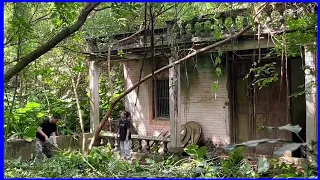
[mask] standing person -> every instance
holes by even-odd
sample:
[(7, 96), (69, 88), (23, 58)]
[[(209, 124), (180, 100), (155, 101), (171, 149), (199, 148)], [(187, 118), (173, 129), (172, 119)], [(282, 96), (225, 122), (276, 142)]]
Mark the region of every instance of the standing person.
[(59, 147), (57, 146), (56, 135), (57, 127), (56, 123), (60, 120), (61, 120), (61, 116), (59, 114), (55, 114), (50, 118), (45, 118), (38, 128), (36, 134), (36, 150), (37, 156), (36, 154), (36, 159), (42, 159), (45, 155), (47, 158), (51, 158), (52, 156), (52, 151), (51, 153), (52, 145), (49, 141), (49, 138), (52, 134), (53, 140), (53, 144), (55, 147)]
[(123, 111), (121, 114), (121, 119), (119, 123), (118, 130), (120, 145), (121, 156), (127, 160), (130, 160), (131, 158), (131, 147), (130, 149), (131, 143), (131, 131), (130, 122), (129, 117), (130, 119), (130, 113), (127, 111)]

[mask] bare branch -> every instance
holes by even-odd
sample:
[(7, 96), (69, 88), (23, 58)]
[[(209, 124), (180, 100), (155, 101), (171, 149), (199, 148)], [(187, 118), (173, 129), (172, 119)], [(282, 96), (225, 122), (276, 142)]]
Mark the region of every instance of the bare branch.
[(47, 17), (51, 14), (49, 13), (47, 14), (46, 14), (36, 19), (31, 21), (32, 24), (36, 24), (41, 21), (44, 20), (50, 19), (50, 17)]

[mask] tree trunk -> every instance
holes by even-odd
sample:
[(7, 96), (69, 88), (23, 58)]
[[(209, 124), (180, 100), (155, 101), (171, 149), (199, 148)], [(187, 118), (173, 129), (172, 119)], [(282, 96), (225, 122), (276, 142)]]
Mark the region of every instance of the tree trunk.
[[(81, 109), (78, 96), (77, 91), (77, 89), (80, 77), (81, 74), (79, 73), (78, 75), (77, 82), (76, 84), (73, 78), (72, 79), (72, 85), (76, 101), (77, 108), (79, 120), (80, 128), (81, 128), (81, 132), (82, 134), (86, 133), (84, 131), (84, 127)], [(82, 150), (84, 153), (85, 149), (85, 138), (82, 138)]]

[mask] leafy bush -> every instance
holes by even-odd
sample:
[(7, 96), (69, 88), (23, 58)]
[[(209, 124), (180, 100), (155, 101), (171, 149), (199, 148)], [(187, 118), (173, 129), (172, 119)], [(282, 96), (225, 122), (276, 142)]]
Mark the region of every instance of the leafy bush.
[[(44, 114), (41, 110), (41, 106), (39, 103), (33, 102), (28, 102), (25, 107), (16, 109), (11, 114), (7, 111), (5, 111), (5, 130), (7, 137), (12, 136), (17, 136), (23, 138), (28, 141), (30, 141), (35, 137), (35, 133), (38, 126), (41, 120), (44, 116)], [(8, 121), (11, 117), (13, 121)]]

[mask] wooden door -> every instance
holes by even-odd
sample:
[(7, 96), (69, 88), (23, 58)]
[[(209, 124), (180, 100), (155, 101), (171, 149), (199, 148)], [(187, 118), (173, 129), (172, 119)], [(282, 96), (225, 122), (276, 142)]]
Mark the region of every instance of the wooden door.
[[(261, 126), (267, 126), (276, 127), (286, 125), (290, 123), (291, 119), (286, 117), (287, 101), (287, 97), (286, 80), (285, 76), (281, 77), (280, 74), (280, 61), (277, 61), (276, 70), (279, 75), (279, 80), (275, 82), (269, 84), (261, 89), (256, 86), (254, 94), (255, 94), (255, 107), (254, 118), (255, 116), (254, 125), (254, 139), (261, 139), (268, 138), (290, 140), (290, 133), (283, 131), (272, 131), (270, 132), (261, 130)], [(258, 146), (256, 149), (256, 153), (261, 154), (270, 154), (281, 144), (275, 144), (275, 146), (268, 144)], [(261, 63), (262, 67), (265, 63)], [(282, 82), (280, 82), (280, 78), (282, 78)]]
[[(259, 88), (250, 88), (249, 84), (252, 80), (252, 77), (248, 79), (244, 79), (250, 70), (251, 64), (251, 60), (243, 61), (235, 61), (233, 64), (233, 69), (234, 99), (234, 118), (235, 138), (236, 143), (240, 143), (244, 141), (257, 139), (272, 138), (290, 140), (290, 133), (284, 132), (268, 132), (260, 130), (262, 126), (280, 126), (288, 124), (291, 120), (286, 117), (286, 96), (287, 98), (285, 77), (284, 76), (280, 87), (280, 81), (274, 82), (259, 90)], [(251, 149), (247, 152), (253, 152), (260, 154), (270, 154), (277, 148), (269, 144), (265, 144)], [(277, 70), (280, 77), (280, 62), (277, 62)], [(262, 62), (261, 65), (265, 65)]]
[(251, 93), (248, 89), (248, 82), (244, 79), (246, 75), (249, 71), (251, 64), (249, 61), (235, 61), (233, 62), (234, 84), (234, 88), (235, 94), (234, 92), (235, 106), (235, 115), (236, 113), (234, 124), (236, 136), (235, 140), (237, 144), (251, 139), (252, 133), (250, 128), (252, 119), (252, 116), (250, 112), (251, 104), (251, 99), (250, 97)]

